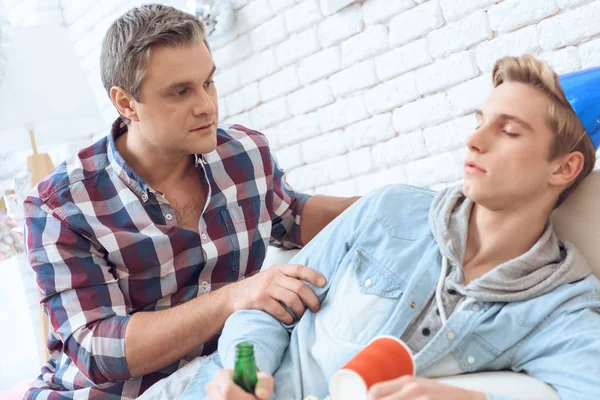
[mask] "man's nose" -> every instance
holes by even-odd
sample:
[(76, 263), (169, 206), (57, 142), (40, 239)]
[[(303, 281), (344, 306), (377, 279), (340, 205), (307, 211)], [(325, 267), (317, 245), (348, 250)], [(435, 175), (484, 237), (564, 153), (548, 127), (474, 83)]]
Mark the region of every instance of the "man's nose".
[(193, 112), (195, 116), (199, 116), (203, 114), (210, 115), (208, 116), (215, 114), (216, 110), (216, 107), (212, 99), (205, 90), (201, 90), (199, 94), (196, 96), (194, 106)]

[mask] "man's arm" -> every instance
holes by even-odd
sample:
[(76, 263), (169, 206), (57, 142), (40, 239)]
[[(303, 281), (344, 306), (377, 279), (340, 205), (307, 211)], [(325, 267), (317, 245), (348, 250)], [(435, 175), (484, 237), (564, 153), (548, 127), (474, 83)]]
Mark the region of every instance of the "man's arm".
[(300, 229), (301, 242), (305, 245), (316, 236), (319, 232), (339, 215), (359, 199), (361, 197), (352, 197), (348, 198), (317, 195), (308, 199), (302, 211), (302, 215)]
[(268, 154), (265, 160), (265, 165), (267, 169), (267, 173), (271, 175), (270, 189), (267, 201), (273, 211), (272, 216), (271, 244), (280, 247), (289, 249), (302, 247), (315, 237), (321, 230), (361, 197), (355, 197), (347, 198), (318, 195), (312, 196), (295, 191), (287, 182), (285, 172), (280, 168), (276, 159), (270, 151), (267, 138), (262, 133), (254, 132), (267, 144)]
[[(306, 267), (290, 265), (269, 269), (242, 281), (230, 284), (218, 290), (205, 294), (178, 306), (167, 310), (137, 313), (132, 316), (127, 327), (125, 338), (126, 357), (131, 375), (136, 376), (148, 374), (166, 366), (180, 359), (221, 331), (226, 320), (234, 311), (252, 309), (264, 310), (266, 315), (274, 315), (281, 320), (292, 322), (293, 318), (279, 302), (283, 302), (296, 313), (304, 312), (303, 303), (316, 312), (319, 306), (316, 296), (300, 279), (311, 282), (314, 287), (322, 286), (325, 282), (319, 282), (322, 276)], [(289, 299), (279, 294), (283, 286), (288, 288)]]
[(36, 273), (41, 296), (41, 301), (48, 315), (49, 324), (54, 336), (62, 342), (62, 349), (78, 368), (88, 379), (97, 384), (130, 379), (125, 357), (123, 336), (130, 318), (127, 313), (127, 303), (119, 287), (118, 282), (113, 270), (105, 261), (104, 254), (85, 237), (75, 231), (50, 210), (37, 198), (28, 198), (24, 204), (26, 219), (26, 245), (29, 263)]
[[(167, 310), (135, 313), (132, 317), (130, 306), (119, 286), (118, 278), (112, 266), (108, 265), (104, 252), (91, 241), (50, 210), (37, 199), (31, 198), (25, 203), (27, 248), (30, 264), (37, 274), (42, 298), (53, 332), (63, 344), (63, 350), (86, 377), (96, 384), (126, 380), (133, 376), (141, 376), (158, 370), (180, 359), (210, 339), (221, 330), (227, 317), (237, 310), (256, 308), (264, 310), (290, 323), (292, 318), (279, 301), (295, 311), (306, 303), (313, 311), (318, 309), (317, 297), (298, 278), (319, 285), (320, 275), (305, 267), (295, 266), (265, 271)], [(280, 294), (282, 286), (289, 288), (284, 297)]]

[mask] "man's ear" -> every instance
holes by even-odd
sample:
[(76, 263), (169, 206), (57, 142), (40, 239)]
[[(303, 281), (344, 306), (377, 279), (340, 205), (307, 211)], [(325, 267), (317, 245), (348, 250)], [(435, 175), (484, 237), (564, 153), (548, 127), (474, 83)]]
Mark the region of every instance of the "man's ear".
[(553, 186), (561, 186), (568, 187), (577, 177), (582, 171), (584, 164), (584, 157), (581, 152), (575, 151), (558, 158), (556, 161), (555, 168), (550, 179), (550, 184)]
[(113, 86), (110, 90), (110, 97), (113, 103), (121, 115), (129, 120), (139, 121), (139, 118), (135, 109), (137, 105), (137, 102), (133, 96), (129, 92), (122, 88), (118, 86)]

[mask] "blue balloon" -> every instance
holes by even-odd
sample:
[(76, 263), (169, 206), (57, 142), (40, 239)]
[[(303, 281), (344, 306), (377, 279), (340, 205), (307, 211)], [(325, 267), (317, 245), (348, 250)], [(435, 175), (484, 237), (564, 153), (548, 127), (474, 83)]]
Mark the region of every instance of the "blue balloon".
[(560, 84), (571, 106), (580, 120), (597, 150), (600, 146), (600, 67), (595, 67), (562, 75), (559, 78)]

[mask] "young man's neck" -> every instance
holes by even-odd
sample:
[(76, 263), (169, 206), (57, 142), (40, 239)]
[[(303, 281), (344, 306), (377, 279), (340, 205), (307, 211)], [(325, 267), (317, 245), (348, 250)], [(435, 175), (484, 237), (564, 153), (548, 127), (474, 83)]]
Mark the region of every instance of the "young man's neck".
[(541, 206), (536, 202), (524, 208), (498, 211), (489, 210), (478, 204), (474, 204), (469, 220), (468, 235), (463, 261), (463, 267), (465, 274), (465, 285), (496, 267), (527, 252), (536, 243), (543, 232), (552, 210), (552, 206)]
[(141, 133), (135, 131), (136, 128), (130, 125), (128, 132), (119, 137), (116, 143), (117, 150), (133, 170), (153, 189), (162, 192), (166, 192), (168, 188), (182, 181), (193, 165), (194, 161), (194, 155), (169, 153), (162, 149), (157, 148), (143, 139)]

